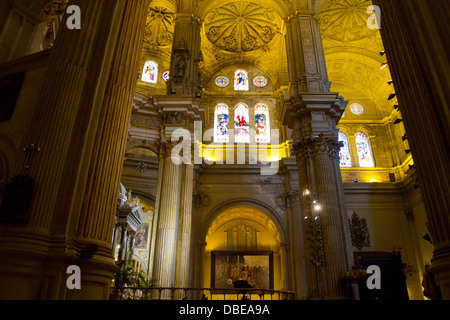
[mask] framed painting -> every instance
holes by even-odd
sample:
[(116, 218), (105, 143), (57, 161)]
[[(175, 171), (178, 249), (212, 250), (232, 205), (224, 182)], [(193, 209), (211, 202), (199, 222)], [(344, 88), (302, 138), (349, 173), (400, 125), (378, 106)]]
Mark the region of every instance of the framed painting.
[(211, 251), (211, 288), (225, 289), (238, 288), (273, 289), (273, 251)]
[(135, 246), (134, 248), (138, 250), (147, 250), (148, 248), (149, 223), (145, 223), (143, 224), (138, 226), (135, 235)]

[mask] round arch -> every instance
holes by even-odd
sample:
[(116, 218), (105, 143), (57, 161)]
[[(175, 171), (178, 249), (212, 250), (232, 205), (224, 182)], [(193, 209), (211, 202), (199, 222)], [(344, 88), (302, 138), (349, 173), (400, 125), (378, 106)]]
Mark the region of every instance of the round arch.
[[(287, 18), (291, 12), (290, 8), (288, 3), (281, 1), (269, 0), (265, 0), (263, 5), (270, 7), (283, 19)], [(198, 6), (195, 12), (195, 14), (203, 20), (206, 18), (207, 14), (217, 7), (217, 0), (209, 0), (205, 1)], [(226, 5), (237, 1), (235, 0), (225, 0), (221, 2), (221, 6)], [(251, 0), (247, 1), (257, 4), (261, 4), (262, 3), (257, 1)]]
[(231, 209), (236, 207), (243, 206), (252, 207), (258, 209), (262, 212), (266, 214), (272, 221), (276, 227), (278, 232), (280, 236), (281, 243), (287, 242), (287, 235), (280, 218), (276, 211), (268, 205), (258, 200), (251, 199), (247, 198), (235, 198), (235, 199), (224, 202), (220, 204), (213, 208), (204, 220), (201, 226), (199, 236), (200, 234), (200, 239), (205, 240), (209, 229), (216, 218), (224, 212)]

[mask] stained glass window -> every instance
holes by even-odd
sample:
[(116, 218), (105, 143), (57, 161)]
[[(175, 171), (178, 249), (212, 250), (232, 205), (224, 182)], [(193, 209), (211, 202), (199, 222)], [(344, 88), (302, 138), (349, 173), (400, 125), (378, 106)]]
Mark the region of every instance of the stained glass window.
[(158, 66), (156, 62), (152, 61), (146, 61), (143, 69), (142, 76), (141, 80), (144, 82), (155, 83), (157, 82), (158, 68)]
[(235, 77), (234, 88), (235, 90), (244, 91), (248, 91), (249, 87), (248, 79), (248, 75), (247, 71), (242, 69), (239, 69), (235, 71)]
[(229, 115), (228, 106), (224, 104), (218, 104), (215, 108), (215, 113), (214, 136), (214, 142), (228, 142), (229, 140)]
[(227, 77), (223, 76), (220, 76), (216, 78), (215, 83), (218, 87), (226, 87), (229, 83), (229, 79)]
[(268, 80), (264, 77), (262, 76), (258, 76), (254, 78), (253, 82), (255, 86), (260, 87), (264, 87), (268, 84)]
[(249, 121), (249, 112), (248, 107), (245, 103), (241, 103), (235, 106), (235, 115), (234, 119), (235, 123), (235, 142), (250, 142)]
[(354, 103), (349, 107), (350, 111), (356, 115), (361, 115), (364, 111), (364, 109), (360, 104)]
[(169, 71), (165, 71), (162, 76), (165, 81), (168, 81), (170, 78), (170, 73)]
[(349, 141), (347, 136), (344, 133), (340, 132), (339, 133), (338, 141), (343, 142), (343, 147), (340, 148), (339, 157), (340, 155), (340, 167), (352, 167), (352, 163), (349, 145)]
[(375, 166), (373, 157), (372, 153), (368, 136), (364, 133), (362, 132), (359, 132), (355, 133), (355, 139), (358, 157), (359, 159), (359, 163), (360, 167), (373, 167)]
[(255, 107), (255, 128), (256, 132), (255, 136), (256, 142), (261, 142), (266, 143), (270, 142), (270, 129), (269, 114), (269, 110), (267, 105), (260, 103), (262, 104), (257, 104)]

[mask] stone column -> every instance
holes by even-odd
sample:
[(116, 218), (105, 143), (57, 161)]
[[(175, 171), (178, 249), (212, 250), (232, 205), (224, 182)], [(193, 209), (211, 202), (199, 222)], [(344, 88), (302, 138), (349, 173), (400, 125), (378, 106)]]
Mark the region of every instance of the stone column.
[[(71, 3), (80, 7), (82, 14), (82, 30), (62, 28), (53, 48), (49, 64), (43, 79), (30, 127), (24, 140), (24, 147), (34, 143), (42, 149), (27, 172), (35, 179), (36, 187), (30, 206), (30, 220), (26, 226), (2, 226), (2, 236), (9, 237), (8, 241), (1, 241), (0, 254), (8, 256), (9, 261), (4, 260), (3, 269), (13, 264), (28, 265), (22, 277), (33, 279), (32, 283), (11, 283), (12, 288), (23, 287), (19, 290), (1, 290), (11, 298), (15, 296), (25, 298), (22, 294), (26, 291), (28, 298), (65, 299), (108, 299), (111, 280), (116, 269), (111, 250), (111, 241), (126, 138), (137, 71), (136, 64), (142, 40), (147, 0), (117, 1), (100, 0), (96, 1), (78, 0)], [(81, 290), (68, 291), (66, 285), (67, 265), (77, 264), (81, 269)], [(15, 171), (19, 175), (26, 162), (26, 154), (18, 158)], [(21, 243), (12, 253), (8, 246), (8, 242)]]
[(175, 19), (176, 23), (174, 35), (172, 54), (170, 85), (168, 86), (169, 90), (169, 94), (173, 92), (180, 95), (195, 95), (202, 92), (201, 75), (201, 69), (203, 62), (201, 51), (201, 41), (200, 32), (202, 25), (202, 21), (191, 13), (177, 13)]
[[(164, 160), (159, 207), (157, 212), (158, 220), (156, 227), (156, 233), (155, 248), (153, 262), (153, 271), (152, 278), (154, 279), (156, 287), (173, 287), (175, 280), (175, 269), (177, 232), (180, 192), (180, 175), (182, 167), (180, 163), (180, 158), (172, 158), (172, 149), (174, 144), (170, 142), (163, 142), (161, 155)], [(171, 292), (166, 290), (161, 293), (161, 299), (171, 299)], [(153, 291), (154, 298), (159, 298), (158, 291)]]
[(304, 92), (327, 92), (330, 88), (325, 61), (320, 31), (317, 21), (313, 19), (314, 11), (310, 10), (296, 10), (285, 20), (286, 26), (286, 46), (290, 84), (290, 95), (294, 96)]
[(374, 0), (374, 4), (381, 7), (381, 32), (387, 58), (404, 123), (419, 182), (428, 219), (428, 226), (434, 247), (433, 259), (430, 271), (436, 278), (444, 299), (450, 299), (450, 202), (450, 175), (449, 141), (450, 131), (448, 111), (450, 102), (449, 95), (450, 89), (448, 37), (450, 6), (447, 1), (400, 0), (396, 1), (382, 0)]

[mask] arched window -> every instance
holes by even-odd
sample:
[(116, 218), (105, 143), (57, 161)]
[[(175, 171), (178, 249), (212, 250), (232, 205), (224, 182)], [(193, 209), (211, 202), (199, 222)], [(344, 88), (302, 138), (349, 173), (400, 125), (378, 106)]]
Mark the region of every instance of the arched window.
[(359, 166), (362, 167), (375, 167), (374, 161), (370, 144), (368, 136), (364, 133), (362, 132), (358, 132), (356, 133), (355, 134), (355, 139), (358, 157), (359, 159)]
[(250, 142), (249, 121), (249, 112), (248, 107), (245, 103), (241, 103), (235, 106), (235, 114), (234, 118), (235, 124), (235, 142)]
[(239, 69), (235, 71), (234, 89), (236, 90), (243, 91), (248, 91), (249, 89), (249, 82), (247, 70)]
[(270, 129), (269, 114), (269, 110), (268, 106), (262, 103), (260, 103), (255, 106), (255, 128), (256, 132), (255, 136), (256, 142), (259, 142), (266, 143), (270, 142)]
[(158, 70), (158, 66), (156, 62), (152, 61), (146, 61), (143, 69), (141, 81), (151, 83), (155, 83), (157, 82)]
[(218, 104), (215, 108), (215, 112), (214, 135), (214, 142), (228, 142), (229, 140), (229, 115), (228, 106), (224, 104)]
[(340, 148), (339, 157), (340, 155), (340, 167), (352, 167), (352, 163), (349, 145), (349, 141), (347, 136), (343, 133), (339, 131), (338, 141), (343, 142), (343, 147)]

